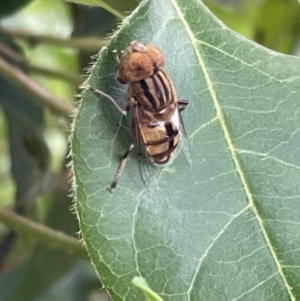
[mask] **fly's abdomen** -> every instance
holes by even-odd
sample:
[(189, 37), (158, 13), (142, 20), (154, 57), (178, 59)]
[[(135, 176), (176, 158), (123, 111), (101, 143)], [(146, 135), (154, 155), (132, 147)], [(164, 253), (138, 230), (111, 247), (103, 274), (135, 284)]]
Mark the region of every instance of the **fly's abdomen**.
[(129, 83), (128, 91), (129, 97), (133, 97), (139, 104), (143, 108), (151, 112), (159, 112), (163, 110), (168, 106), (176, 101), (176, 95), (174, 87), (172, 82), (169, 76), (163, 68), (159, 69), (159, 70), (149, 77), (136, 82)]
[(144, 125), (141, 126), (141, 131), (148, 155), (152, 158), (154, 163), (159, 164), (163, 164), (167, 163), (170, 159), (172, 155), (178, 144), (178, 139), (179, 139), (177, 127), (170, 120), (164, 123), (160, 123), (154, 126)]

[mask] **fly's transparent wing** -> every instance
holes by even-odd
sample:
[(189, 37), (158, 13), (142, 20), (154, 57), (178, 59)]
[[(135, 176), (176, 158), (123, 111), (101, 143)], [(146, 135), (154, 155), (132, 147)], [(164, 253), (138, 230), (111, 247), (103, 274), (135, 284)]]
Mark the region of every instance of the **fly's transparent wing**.
[(161, 169), (156, 163), (155, 164), (152, 158), (148, 153), (146, 147), (146, 146), (140, 135), (138, 135), (137, 138), (140, 141), (137, 141), (138, 159), (139, 172), (140, 174), (141, 179), (146, 187), (149, 187), (151, 183), (153, 183), (159, 174), (159, 173)]
[(191, 149), (187, 134), (184, 126), (183, 119), (181, 113), (185, 108), (188, 104), (188, 102), (186, 101), (182, 101), (180, 102), (184, 102), (184, 106), (180, 108), (180, 106), (178, 111), (179, 119), (179, 125), (180, 143), (179, 150), (181, 150), (182, 149), (186, 159), (190, 165), (191, 163), (192, 165), (192, 160)]
[(152, 182), (156, 179), (156, 177), (161, 169), (157, 164), (155, 164), (151, 156), (148, 154), (146, 145), (146, 141), (143, 140), (143, 136), (141, 132), (141, 125), (142, 121), (139, 119), (138, 108), (135, 108), (132, 110), (133, 114), (133, 130), (135, 133), (135, 144), (138, 158), (138, 162), (140, 177), (142, 181), (146, 187), (149, 187)]
[(159, 166), (154, 163), (152, 159), (147, 153), (145, 147), (141, 142), (140, 138), (139, 145), (137, 148), (138, 150), (138, 163), (140, 176), (142, 181), (146, 187), (149, 187), (151, 183), (155, 180), (157, 175), (158, 175), (160, 170)]

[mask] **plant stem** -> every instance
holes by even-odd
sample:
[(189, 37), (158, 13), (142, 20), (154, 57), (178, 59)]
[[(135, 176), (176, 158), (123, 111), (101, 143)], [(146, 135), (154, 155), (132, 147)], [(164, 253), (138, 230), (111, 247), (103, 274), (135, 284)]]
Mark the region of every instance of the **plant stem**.
[(83, 51), (94, 52), (99, 51), (100, 49), (108, 44), (108, 40), (103, 38), (103, 39), (95, 37), (81, 38), (63, 38), (55, 36), (47, 35), (36, 34), (31, 32), (27, 32), (23, 30), (11, 29), (1, 27), (0, 30), (7, 35), (15, 38), (19, 38), (27, 41), (33, 44), (49, 44), (64, 47), (78, 49)]
[(24, 234), (29, 235), (34, 239), (38, 240), (52, 247), (61, 249), (69, 253), (72, 253), (80, 257), (86, 258), (87, 254), (85, 250), (80, 242), (74, 238), (59, 231), (53, 230), (39, 223), (35, 222), (3, 208), (0, 208), (0, 221), (15, 231), (20, 234)]
[(20, 54), (5, 45), (0, 43), (0, 55), (6, 57), (16, 63), (22, 69), (28, 70), (28, 72), (36, 73), (39, 74), (63, 80), (77, 86), (81, 85), (83, 81), (77, 76), (72, 73), (59, 70), (51, 69), (44, 67), (32, 64), (24, 57)]
[(19, 69), (11, 65), (1, 58), (0, 59), (0, 74), (12, 82), (18, 87), (31, 96), (34, 101), (38, 104), (46, 107), (55, 113), (68, 119), (74, 114), (75, 108), (71, 103), (66, 100), (59, 98), (55, 96), (49, 91), (32, 79)]

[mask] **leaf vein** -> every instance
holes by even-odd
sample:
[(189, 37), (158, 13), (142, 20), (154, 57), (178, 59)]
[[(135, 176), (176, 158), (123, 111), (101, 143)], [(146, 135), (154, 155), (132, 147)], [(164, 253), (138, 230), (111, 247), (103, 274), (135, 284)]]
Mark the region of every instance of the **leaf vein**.
[[(283, 281), (291, 300), (296, 300), (293, 294), (286, 278), (282, 270), (279, 259), (278, 259), (273, 246), (272, 245), (267, 232), (263, 224), (263, 222), (256, 207), (255, 206), (254, 201), (239, 161), (230, 136), (219, 102), (207, 69), (200, 53), (196, 46), (197, 40), (194, 36), (180, 8), (177, 4), (176, 0), (172, 0), (175, 9), (190, 38), (192, 44), (194, 48), (199, 64), (202, 69), (208, 88), (210, 94), (216, 111), (216, 116), (219, 120), (222, 129), (230, 152), (239, 176), (245, 191), (246, 196), (249, 202), (249, 205), (253, 211), (258, 221), (260, 228), (268, 246), (271, 254)], [(195, 276), (191, 284), (190, 290), (195, 280), (196, 276)], [(271, 78), (271, 77), (258, 69), (262, 73), (267, 76)], [(197, 270), (199, 270), (200, 264), (201, 266), (200, 260)], [(218, 236), (222, 233), (223, 229)], [(206, 253), (207, 254), (209, 248)], [(217, 50), (221, 51), (220, 49)], [(254, 68), (253, 66), (250, 67)]]
[(249, 150), (237, 149), (235, 149), (235, 151), (241, 154), (248, 154), (257, 156), (262, 157), (265, 159), (269, 159), (284, 165), (290, 167), (300, 170), (300, 166), (290, 163), (284, 161), (274, 156), (272, 156), (267, 153), (261, 153)]

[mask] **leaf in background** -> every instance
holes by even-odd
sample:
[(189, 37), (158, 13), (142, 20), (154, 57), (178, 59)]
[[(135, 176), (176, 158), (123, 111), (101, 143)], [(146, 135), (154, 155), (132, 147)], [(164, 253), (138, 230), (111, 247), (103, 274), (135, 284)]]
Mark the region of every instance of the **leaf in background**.
[(110, 13), (106, 10), (100, 7), (94, 7), (91, 9), (90, 7), (81, 5), (75, 5), (75, 3), (72, 7), (74, 12), (75, 21), (74, 28), (72, 35), (72, 37), (82, 37), (94, 35), (101, 35), (103, 36), (112, 31), (112, 27), (116, 22), (116, 17)]
[(19, 201), (27, 198), (28, 194), (31, 190), (41, 179), (41, 175), (45, 175), (48, 170), (50, 157), (49, 152), (42, 135), (43, 124), (44, 122), (42, 109), (36, 105), (24, 94), (12, 84), (0, 76), (0, 102), (3, 108), (7, 120), (11, 159), (12, 173), (17, 186), (17, 197)]
[(26, 5), (30, 0), (1, 0), (0, 5), (0, 17), (2, 17), (12, 13)]
[[(34, 299), (34, 301), (52, 301), (56, 300), (69, 301), (75, 301), (92, 300), (88, 297), (90, 297), (92, 289), (99, 292), (99, 283), (94, 271), (91, 266), (86, 262), (79, 261), (64, 277), (57, 279), (53, 286), (44, 294), (38, 298)], [(104, 301), (104, 299), (94, 299), (100, 301)]]
[(98, 6), (102, 7), (114, 15), (120, 18), (122, 18), (136, 7), (139, 1), (135, 0), (121, 0), (123, 1), (115, 0), (66, 0), (69, 2), (91, 6)]
[(261, 8), (263, 1), (259, 0), (244, 0), (240, 1), (232, 0), (227, 1), (219, 0), (205, 0), (204, 3), (215, 16), (216, 16), (230, 28), (248, 38), (254, 41), (256, 30), (256, 24)]
[(144, 1), (116, 35), (106, 51), (102, 51), (89, 79), (89, 83), (108, 93), (125, 107), (126, 99), (124, 88), (114, 79), (115, 65), (111, 51), (115, 49), (122, 50), (132, 40), (156, 44), (166, 56), (166, 67), (174, 81), (179, 98), (190, 100), (190, 105), (183, 113), (186, 130), (189, 135), (194, 164), (188, 166), (183, 154), (179, 153), (172, 165), (165, 168), (149, 188), (144, 187), (139, 178), (138, 165), (134, 153), (130, 156), (116, 191), (112, 194), (106, 190), (115, 173), (121, 156), (129, 145), (129, 119), (123, 119), (107, 99), (98, 97), (89, 91), (84, 94), (73, 132), (73, 151), (77, 208), (84, 240), (89, 253), (102, 281), (114, 300), (143, 300), (141, 294), (129, 284), (134, 275), (143, 277), (152, 289), (165, 300), (300, 300), (300, 244), (299, 235), (300, 205), (300, 112), (299, 108), (300, 80), (300, 58), (276, 53), (249, 41), (227, 28), (206, 9), (200, 0), (191, 0), (188, 6), (184, 0)]
[[(111, 34), (111, 30), (116, 26), (112, 25), (115, 24), (117, 19), (116, 17), (104, 9), (100, 7), (95, 7), (92, 9), (86, 6), (73, 4), (72, 9), (73, 7), (74, 23), (74, 29), (71, 37), (76, 37), (89, 36), (94, 35), (101, 36), (106, 40), (107, 34)], [(80, 70), (84, 70), (90, 63), (91, 56), (95, 53), (91, 51), (87, 52), (80, 52)]]
[[(14, 292), (13, 288), (17, 287), (24, 276), (28, 267), (28, 263), (26, 262), (22, 262), (24, 263), (20, 264), (12, 269), (7, 271), (1, 271), (0, 276), (0, 285), (1, 301), (6, 301), (11, 300), (11, 298)], [(10, 288), (12, 289), (7, 289)]]
[[(68, 71), (68, 73), (76, 77), (78, 72), (77, 58), (78, 51), (66, 48), (53, 44), (44, 44), (43, 36), (61, 37), (66, 39), (70, 37), (73, 29), (73, 23), (70, 6), (63, 1), (57, 0), (53, 0), (49, 2), (41, 1), (34, 1), (19, 12), (10, 17), (3, 20), (2, 22), (5, 29), (21, 32), (23, 31), (32, 35), (38, 35), (32, 42), (34, 44), (26, 43), (22, 43), (22, 49), (25, 57), (30, 63), (30, 65), (45, 68), (50, 71), (53, 70), (64, 72)], [(68, 99), (73, 99), (74, 91), (77, 87), (72, 84), (63, 81), (59, 78), (46, 76), (42, 73), (31, 74), (33, 78), (56, 95)]]
[[(95, 276), (84, 264), (81, 260), (70, 254), (58, 249), (54, 249), (41, 243), (37, 243), (34, 247), (34, 250), (26, 262), (26, 266), (22, 271), (22, 276), (0, 279), (0, 294), (2, 297), (1, 290), (3, 287), (2, 283), (10, 284), (6, 288), (6, 294), (9, 298), (0, 301), (46, 300), (52, 296), (52, 301), (55, 294), (66, 297), (56, 300), (67, 300), (67, 296), (72, 296), (74, 300), (86, 300), (88, 295), (92, 289), (99, 289), (100, 284), (95, 282)], [(59, 230), (70, 235), (75, 236), (78, 231), (78, 225), (74, 214), (70, 213), (70, 199), (64, 190), (57, 190), (49, 196), (52, 205), (47, 217), (45, 224), (53, 229)], [(78, 298), (82, 299), (75, 299), (75, 291)]]
[(280, 1), (264, 0), (258, 13), (256, 28), (256, 41), (265, 46), (278, 51), (286, 53), (291, 53), (299, 41), (300, 27), (300, 9), (298, 4), (294, 1)]

